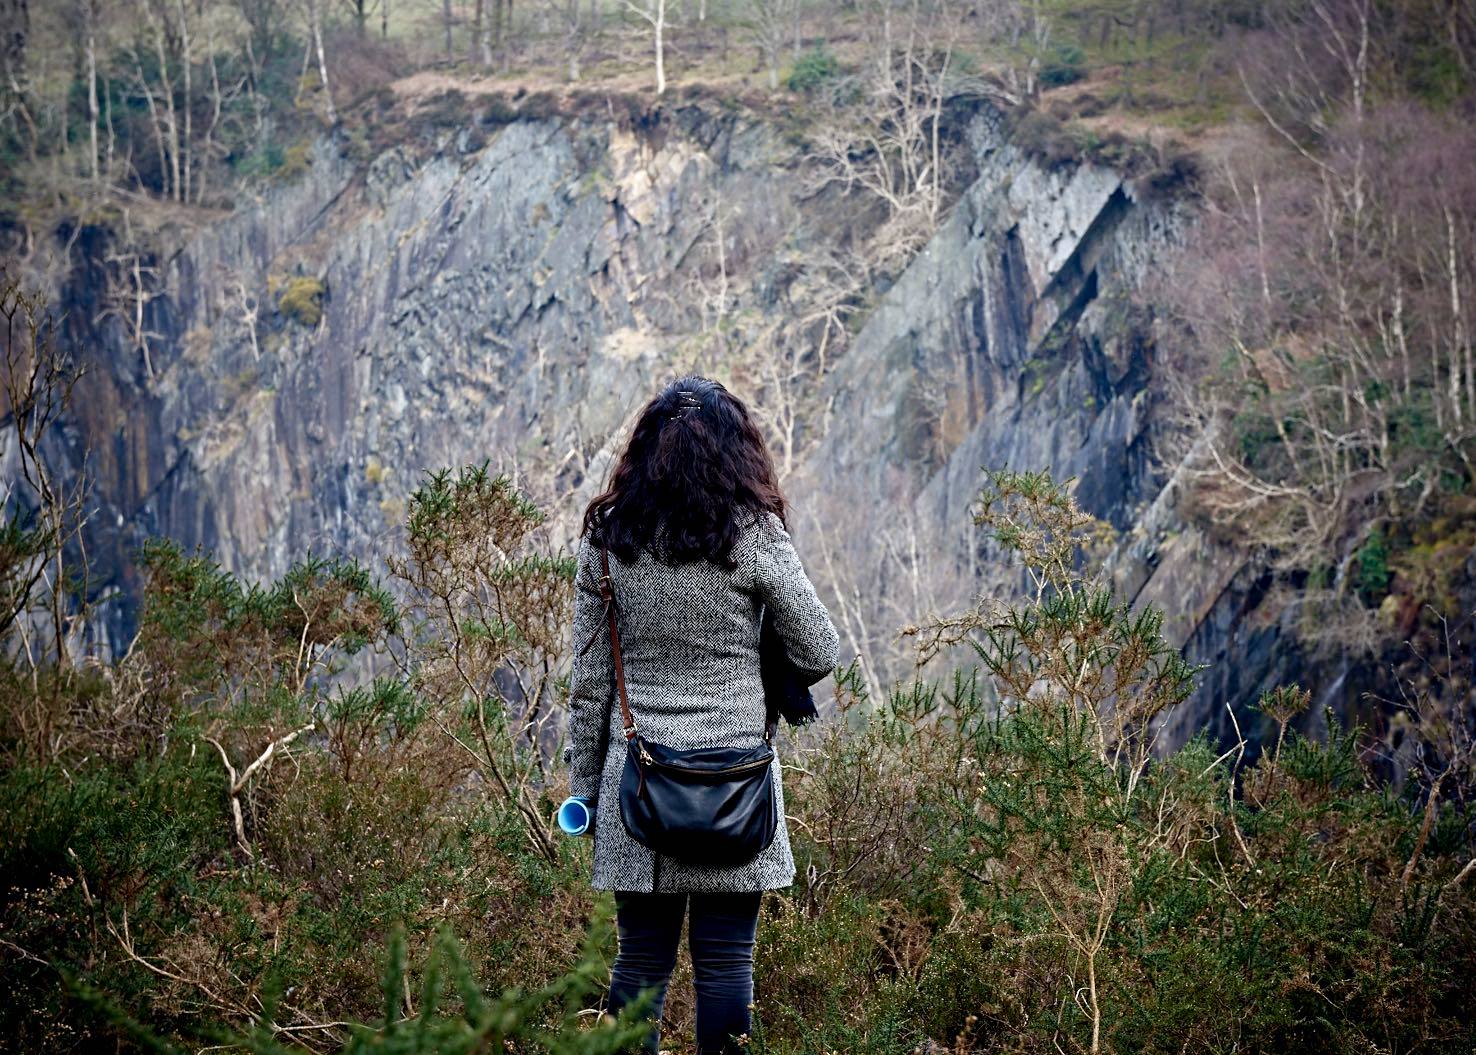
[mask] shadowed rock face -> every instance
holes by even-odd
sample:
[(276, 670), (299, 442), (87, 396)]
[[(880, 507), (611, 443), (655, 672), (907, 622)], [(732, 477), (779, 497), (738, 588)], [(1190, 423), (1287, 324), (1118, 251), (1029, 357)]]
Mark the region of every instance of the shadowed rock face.
[[(426, 159), (397, 147), (360, 169), (320, 142), (306, 177), (194, 234), (164, 267), (166, 292), (148, 305), (151, 370), (110, 331), (83, 325), (75, 334), (97, 357), (76, 415), (102, 499), (92, 548), (125, 595), (136, 589), (126, 555), (146, 535), (164, 535), (212, 549), (227, 567), (250, 578), (275, 577), (307, 552), (346, 552), (375, 560), (423, 469), (483, 461), (514, 474), (548, 508), (566, 541), (633, 413), (667, 375), (708, 365), (687, 351), (715, 324), (753, 331), (795, 307), (791, 287), (798, 253), (846, 239), (845, 203), (802, 193), (799, 150), (762, 120), (689, 108), (671, 112), (658, 139), (592, 118), (514, 121), (486, 141), (459, 132)], [(1115, 172), (1086, 164), (1047, 171), (1011, 145), (996, 114), (980, 110), (964, 137), (978, 175), (930, 243), (876, 304), (828, 382), (815, 442), (789, 482), (794, 534), (842, 629), (844, 647), (877, 655), (879, 678), (907, 672), (894, 631), (933, 608), (946, 610), (1011, 575), (980, 544), (969, 515), (982, 467), (1043, 468), (1080, 479), (1078, 498), (1123, 533), (1112, 567), (1121, 589), (1167, 609), (1169, 631), (1193, 659), (1215, 660), (1222, 669), (1175, 722), (1174, 739), (1253, 696), (1296, 663), (1275, 625), (1247, 630), (1257, 599), (1254, 577), (1175, 516), (1176, 484), (1151, 458), (1153, 342), (1148, 314), (1130, 303), (1131, 291), (1188, 227), (1175, 208), (1147, 202)], [(277, 309), (292, 280), (322, 318)], [(109, 620), (112, 641), (126, 641), (133, 614), (120, 603)], [(80, 303), (97, 276), (76, 272), (66, 298)], [(714, 277), (711, 249), (722, 232), (722, 275)], [(720, 277), (720, 319), (709, 309)]]

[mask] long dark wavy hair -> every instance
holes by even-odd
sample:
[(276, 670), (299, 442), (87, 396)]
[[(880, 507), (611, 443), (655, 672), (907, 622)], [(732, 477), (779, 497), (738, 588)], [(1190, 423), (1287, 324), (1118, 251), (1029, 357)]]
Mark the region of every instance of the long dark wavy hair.
[(624, 562), (633, 562), (642, 548), (666, 564), (680, 564), (708, 558), (730, 569), (736, 565), (730, 554), (745, 519), (770, 511), (785, 521), (785, 503), (769, 451), (745, 404), (717, 382), (696, 374), (674, 379), (644, 407), (612, 475), (608, 489), (592, 499), (583, 517), (583, 528), (597, 544), (604, 544)]

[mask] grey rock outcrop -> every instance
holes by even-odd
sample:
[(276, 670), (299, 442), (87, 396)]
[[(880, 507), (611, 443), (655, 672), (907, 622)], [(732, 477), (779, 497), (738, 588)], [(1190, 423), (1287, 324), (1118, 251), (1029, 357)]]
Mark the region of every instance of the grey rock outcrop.
[[(723, 238), (720, 306), (730, 319), (756, 320), (783, 312), (789, 248), (843, 240), (833, 200), (805, 196), (800, 149), (763, 119), (691, 105), (664, 113), (658, 133), (596, 116), (552, 117), (449, 132), (428, 156), (396, 147), (358, 168), (326, 140), (315, 145), (307, 175), (193, 234), (166, 264), (165, 294), (150, 304), (153, 376), (104, 329), (90, 335), (99, 359), (79, 420), (94, 457), (102, 507), (94, 547), (126, 592), (134, 588), (127, 551), (149, 534), (201, 545), (246, 578), (274, 578), (309, 551), (378, 556), (422, 470), (490, 460), (551, 506), (563, 539), (601, 478), (627, 421), (663, 376), (706, 365), (689, 351), (713, 324), (702, 302), (712, 297), (712, 239)], [(1047, 169), (1011, 142), (1000, 115), (984, 106), (968, 121), (964, 147), (977, 176), (928, 245), (875, 304), (823, 391), (827, 409), (789, 485), (796, 536), (842, 627), (843, 645), (869, 656), (878, 682), (907, 672), (896, 628), (1010, 577), (979, 542), (969, 511), (983, 467), (1042, 468), (1078, 479), (1081, 502), (1123, 533), (1113, 570), (1125, 593), (1166, 607), (1171, 631), (1192, 657), (1231, 661), (1203, 687), (1176, 738), (1231, 703), (1240, 707), (1291, 662), (1281, 634), (1246, 630), (1255, 576), (1184, 525), (1174, 511), (1174, 478), (1151, 458), (1153, 345), (1151, 319), (1131, 301), (1139, 281), (1186, 231), (1186, 217), (1113, 171), (1086, 162)], [(122, 641), (132, 618), (123, 606), (112, 629)]]

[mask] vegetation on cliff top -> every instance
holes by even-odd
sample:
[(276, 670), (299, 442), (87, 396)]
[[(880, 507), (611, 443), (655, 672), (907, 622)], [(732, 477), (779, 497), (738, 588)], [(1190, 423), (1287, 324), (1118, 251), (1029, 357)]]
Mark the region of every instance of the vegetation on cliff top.
[[(424, 100), (449, 89), (497, 97), (515, 111), (534, 98), (547, 113), (572, 89), (591, 86), (599, 97), (707, 92), (782, 114), (809, 113), (820, 129), (860, 108), (887, 118), (893, 135), (911, 136), (902, 96), (984, 94), (1008, 106), (1031, 105), (1069, 122), (1078, 151), (1105, 140), (1130, 154), (1162, 152), (1173, 135), (1195, 136), (1249, 111), (1241, 83), (1283, 71), (1253, 55), (1272, 52), (1298, 22), (1317, 23), (1316, 53), (1348, 54), (1363, 18), (1380, 62), (1379, 88), (1398, 88), (1431, 105), (1448, 106), (1469, 91), (1476, 22), (1464, 5), (1427, 0), (1388, 6), (1360, 0), (1249, 4), (1234, 0), (1128, 2), (905, 0), (683, 0), (595, 0), (589, 4), (548, 0), (525, 6), (494, 0), (461, 7), (424, 0), (278, 3), (274, 0), (217, 0), (183, 5), (150, 0), (134, 6), (91, 0), (41, 5), (5, 0), (0, 15), (9, 29), (0, 56), (0, 154), (5, 252), (45, 251), (56, 220), (118, 225), (127, 212), (138, 222), (154, 201), (209, 208), (233, 206), (246, 183), (300, 173), (308, 163), (307, 138), (336, 127), (351, 147), (368, 145), (396, 98)], [(884, 151), (897, 142), (884, 136), (869, 145)], [(661, 72), (655, 69), (657, 34), (663, 42)], [(445, 115), (464, 128), (467, 114)]]

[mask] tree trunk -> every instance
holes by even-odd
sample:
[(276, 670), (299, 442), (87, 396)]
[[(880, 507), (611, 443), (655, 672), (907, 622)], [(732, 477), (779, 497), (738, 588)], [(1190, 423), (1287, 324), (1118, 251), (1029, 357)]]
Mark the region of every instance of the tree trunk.
[(97, 7), (96, 0), (87, 0), (86, 8), (87, 22), (86, 52), (88, 71), (88, 101), (91, 178), (95, 188), (100, 179), (98, 134), (99, 110), (97, 87), (96, 34)]
[(191, 45), (187, 13), (184, 0), (178, 0), (179, 26), (184, 93), (183, 97), (184, 129), (179, 145), (182, 155), (183, 180), (182, 197), (185, 202), (190, 201), (193, 184), (192, 160), (193, 152), (192, 98)]
[(655, 59), (657, 95), (663, 95), (666, 87), (666, 80), (664, 64), (664, 39), (666, 4), (666, 0), (654, 0), (656, 16), (654, 23), (655, 37)]
[(182, 182), (178, 118), (174, 97), (174, 88), (169, 69), (165, 45), (166, 29), (155, 16), (151, 4), (144, 7), (149, 12), (159, 70), (164, 108), (168, 167), (168, 173), (172, 183), (167, 196), (176, 201), (181, 200)]
[(195, 189), (196, 202), (204, 202), (206, 195), (210, 161), (214, 152), (214, 138), (225, 104), (216, 58), (215, 38), (212, 24), (207, 20), (205, 24), (207, 33), (206, 48), (211, 88), (210, 97), (212, 105), (211, 119), (204, 132), (200, 149), (197, 154), (202, 163), (196, 167), (198, 172)]
[(161, 193), (165, 197), (169, 197), (169, 178), (168, 157), (161, 119), (152, 87), (148, 82), (137, 51), (130, 46), (139, 90), (144, 96), (148, 109), (151, 127), (158, 154)]
[(338, 123), (338, 118), (332, 96), (324, 49), (322, 39), (319, 5), (320, 0), (309, 0), (309, 7), (312, 35), (318, 63), (321, 84), (324, 92), (330, 125), (335, 127)]
[(114, 155), (116, 140), (112, 114), (110, 81), (105, 81), (104, 99), (105, 103), (105, 122), (108, 134), (105, 161), (103, 165), (103, 171), (111, 184), (112, 179)]
[(30, 28), (28, 0), (0, 0), (0, 102), (14, 108), (27, 130), (26, 144), (28, 158), (34, 163), (38, 157), (39, 133), (27, 102), (28, 91), (27, 51)]
[(448, 60), (452, 58), (453, 52), (452, 29), (453, 18), (451, 0), (443, 0), (443, 15), (445, 42), (445, 53)]

